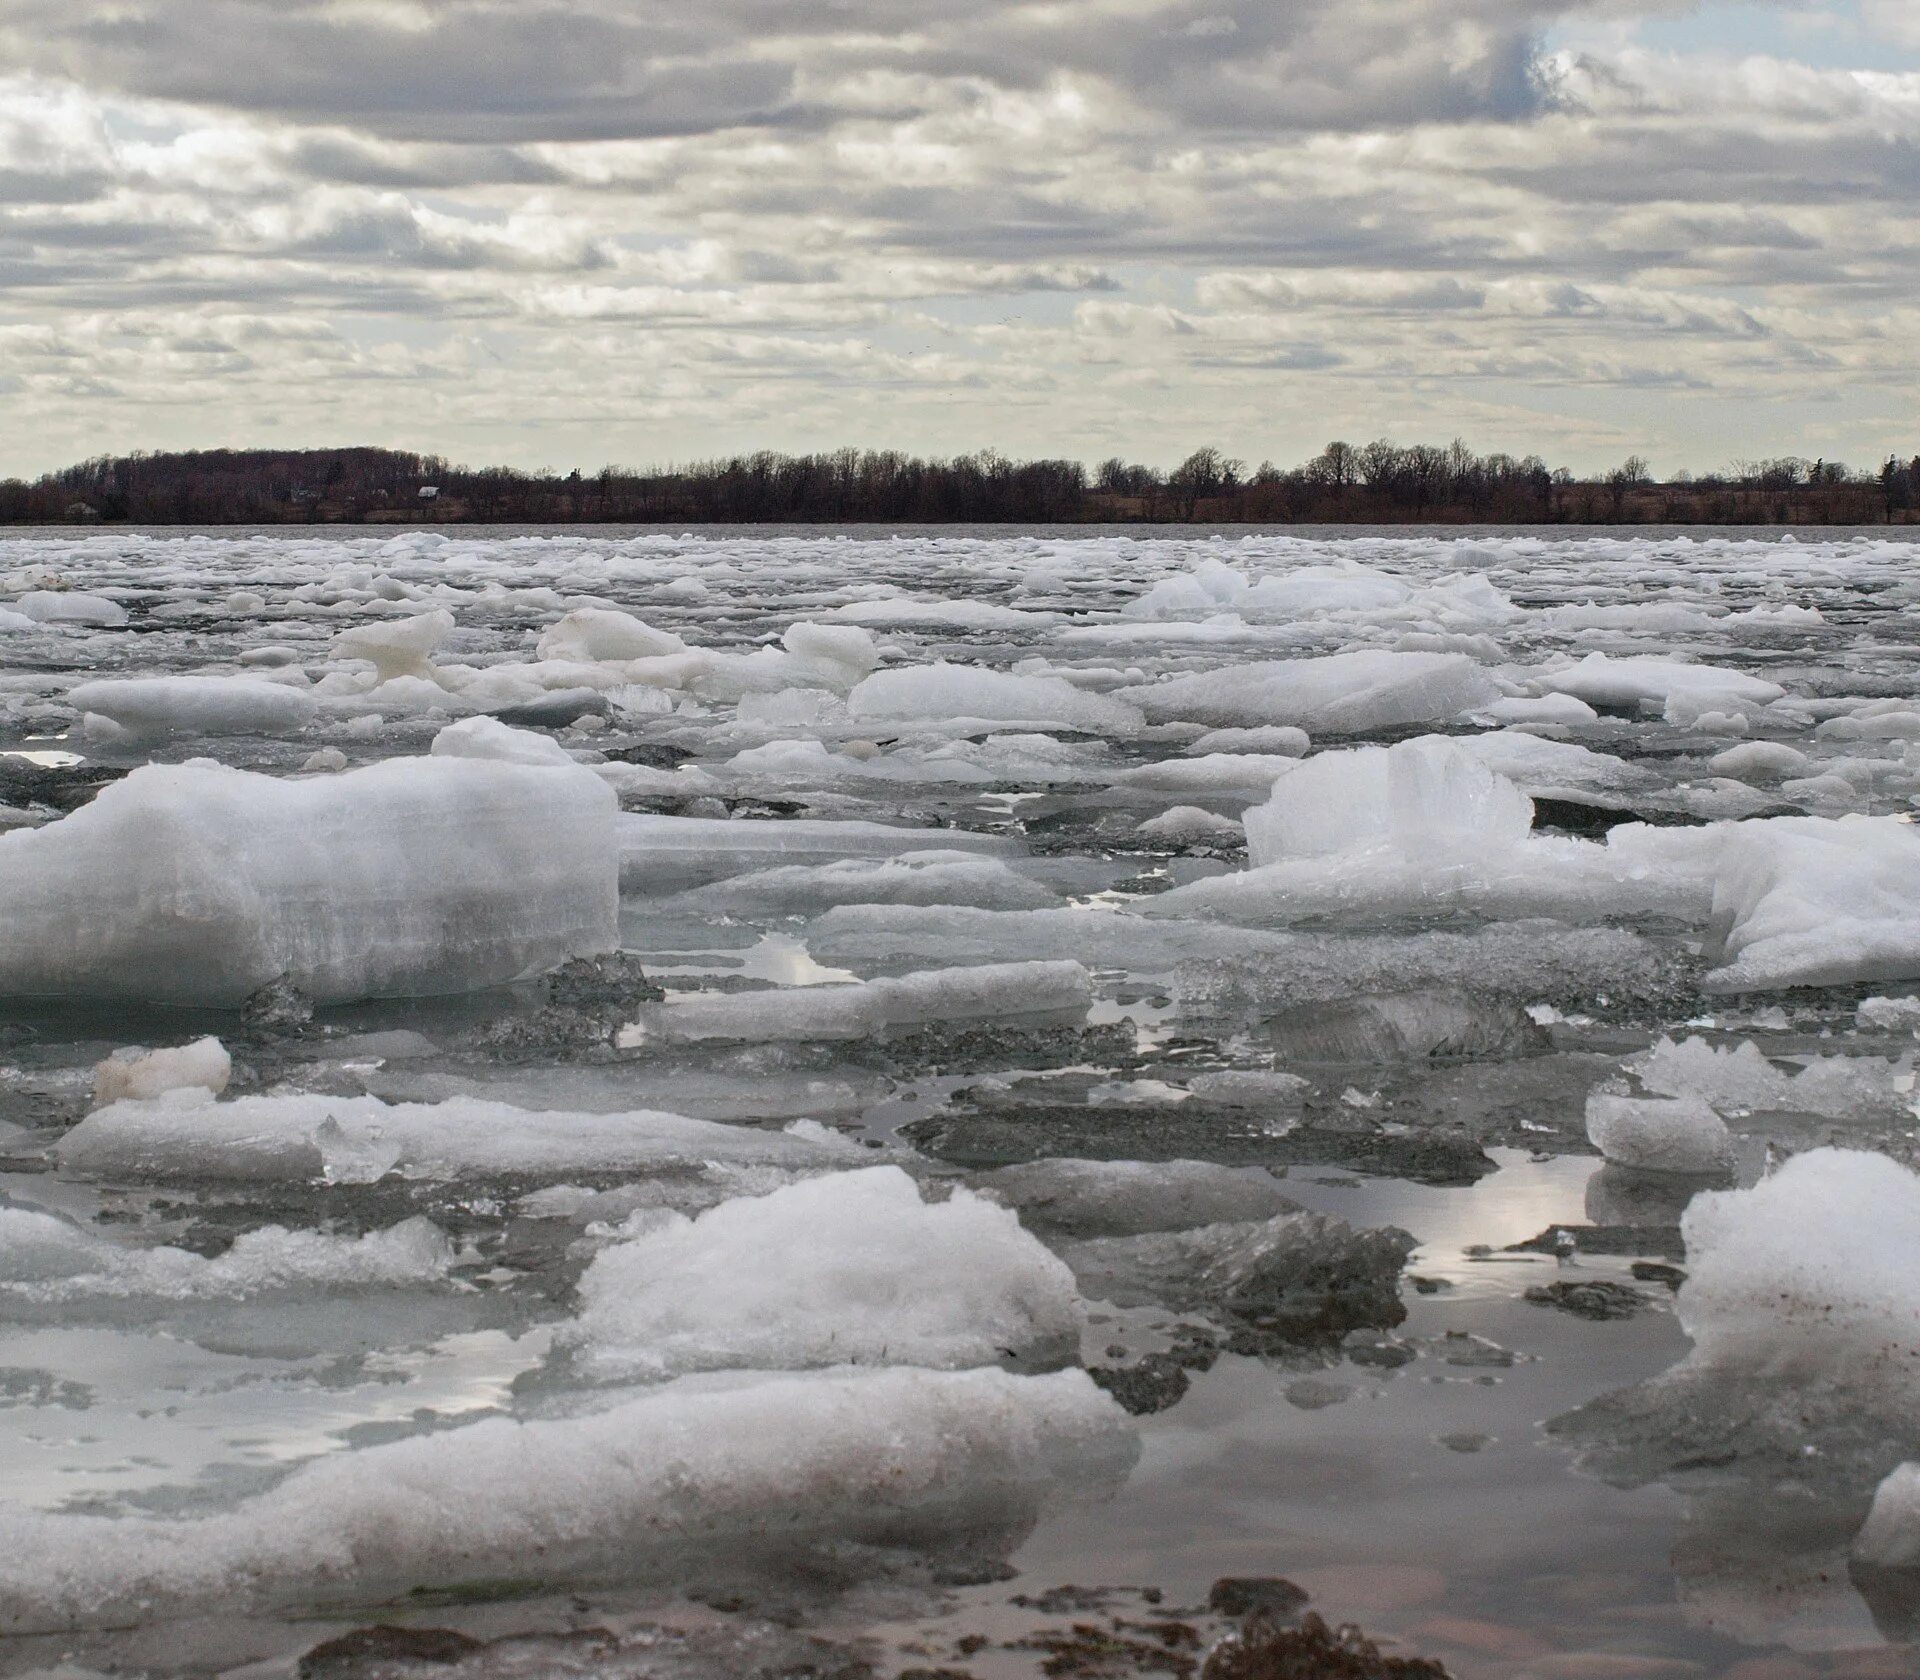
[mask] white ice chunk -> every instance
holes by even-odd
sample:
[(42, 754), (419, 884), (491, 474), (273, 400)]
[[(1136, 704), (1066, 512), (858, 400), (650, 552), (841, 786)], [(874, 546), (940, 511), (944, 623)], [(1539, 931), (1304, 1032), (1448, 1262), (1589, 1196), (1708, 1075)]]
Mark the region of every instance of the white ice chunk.
[(122, 1048), (95, 1066), (92, 1099), (98, 1107), (126, 1098), (144, 1100), (180, 1088), (201, 1089), (217, 1096), (225, 1090), (231, 1076), (231, 1056), (218, 1038), (208, 1036), (181, 1047), (150, 1050), (139, 1047)]
[(281, 736), (298, 734), (311, 722), (320, 707), (311, 694), (283, 684), (249, 677), (181, 676), (99, 680), (78, 684), (68, 693), (68, 702), (81, 712), (103, 717), (135, 739), (154, 739), (177, 733), (198, 736), (239, 735)]
[(537, 645), (537, 656), (543, 661), (571, 661), (588, 664), (669, 657), (687, 652), (686, 642), (678, 636), (649, 625), (633, 615), (616, 609), (587, 607), (568, 612), (544, 632)]
[(897, 1167), (876, 1167), (802, 1181), (762, 1197), (737, 1199), (600, 1251), (580, 1280), (581, 1316), (561, 1332), (558, 1343), (570, 1367), (597, 1381), (651, 1380), (726, 1368), (798, 1369), (841, 1364), (906, 1365), (954, 1370), (1006, 1362), (1061, 1364), (1077, 1357), (1082, 1315), (1071, 1273), (1009, 1211), (960, 1188), (945, 1202), (926, 1204), (913, 1180)]
[(1304, 730), (1284, 725), (1264, 725), (1247, 728), (1231, 727), (1210, 730), (1189, 743), (1187, 750), (1190, 754), (1231, 753), (1266, 754), (1292, 758), (1303, 757), (1311, 746), (1310, 738)]
[(1809, 1380), (1838, 1383), (1863, 1376), (1879, 1391), (1891, 1384), (1905, 1409), (1920, 1418), (1920, 1293), (1915, 1287), (1914, 1256), (1920, 1253), (1920, 1175), (1880, 1154), (1821, 1148), (1792, 1158), (1753, 1188), (1695, 1195), (1682, 1220), (1690, 1276), (1677, 1297), (1680, 1321), (1696, 1343), (1695, 1360), (1745, 1359), (1775, 1349), (1782, 1369), (1799, 1369)]
[(1213, 753), (1195, 757), (1172, 758), (1130, 769), (1111, 779), (1116, 788), (1205, 795), (1210, 793), (1269, 788), (1302, 761), (1292, 756), (1250, 753)]
[(1570, 694), (1590, 704), (1627, 707), (1646, 701), (1663, 706), (1676, 696), (1763, 705), (1786, 693), (1779, 684), (1736, 670), (1657, 657), (1620, 657), (1593, 652), (1574, 665), (1538, 675), (1536, 683), (1547, 692)]
[(1920, 997), (1908, 996), (1897, 997), (1873, 996), (1862, 1000), (1856, 1010), (1856, 1022), (1860, 1027), (1871, 1030), (1920, 1032)]
[(1221, 726), (1294, 725), (1312, 734), (1359, 733), (1405, 724), (1442, 721), (1499, 698), (1499, 688), (1469, 657), (1453, 654), (1357, 650), (1321, 658), (1251, 663), (1119, 690), (1117, 698), (1137, 704), (1152, 722), (1186, 721)]
[(1716, 1046), (1694, 1036), (1677, 1043), (1664, 1036), (1648, 1052), (1627, 1064), (1645, 1089), (1661, 1095), (1698, 1097), (1724, 1113), (1738, 1110), (1813, 1114), (1834, 1119), (1886, 1119), (1910, 1116), (1911, 1093), (1898, 1089), (1899, 1079), (1912, 1079), (1876, 1057), (1817, 1056), (1792, 1073), (1774, 1065), (1751, 1040), (1732, 1046)]
[(1636, 1170), (1691, 1174), (1714, 1174), (1729, 1169), (1733, 1156), (1731, 1133), (1715, 1111), (1699, 1096), (1639, 1099), (1596, 1092), (1589, 1096), (1585, 1112), (1588, 1137), (1609, 1161)]
[(1850, 816), (1837, 819), (1789, 818), (1735, 825), (1714, 883), (1713, 926), (1724, 938), (1723, 962), (1705, 979), (1708, 990), (1735, 991), (1920, 978), (1920, 831), (1902, 819)]
[(1384, 846), (1452, 856), (1461, 852), (1504, 848), (1522, 843), (1531, 832), (1533, 802), (1504, 777), (1490, 770), (1467, 745), (1441, 737), (1423, 737), (1393, 745), (1322, 753), (1293, 765), (1279, 777), (1267, 802), (1244, 813), (1250, 861), (1258, 866), (1290, 858), (1321, 856), (1365, 847)]
[(1853, 1542), (1851, 1553), (1854, 1561), (1879, 1568), (1906, 1571), (1920, 1570), (1920, 1463), (1908, 1462), (1889, 1473), (1876, 1490), (1868, 1516)]
[(1710, 766), (1717, 774), (1753, 781), (1773, 781), (1792, 775), (1810, 762), (1806, 754), (1782, 742), (1768, 741), (1752, 741), (1726, 749), (1710, 758)]
[(618, 896), (613, 794), (592, 773), (443, 758), (396, 759), (330, 778), (283, 780), (202, 762), (141, 767), (56, 824), (0, 837), (0, 995), (138, 997), (180, 1003), (232, 1005), (283, 975), (317, 1001), (455, 992), (506, 983), (617, 944)]
[(464, 719), (443, 728), (436, 735), (430, 747), (431, 756), (484, 760), (534, 766), (575, 767), (576, 761), (553, 737), (507, 725), (495, 718), (482, 716)]
[(1474, 715), (1476, 720), (1511, 727), (1580, 725), (1595, 722), (1598, 715), (1590, 705), (1569, 694), (1555, 693), (1537, 697), (1511, 696), (1496, 700), (1477, 710)]
[(1142, 822), (1134, 832), (1139, 839), (1157, 845), (1183, 846), (1199, 843), (1222, 845), (1238, 845), (1244, 837), (1241, 822), (1196, 806), (1182, 805), (1170, 808), (1158, 816)]
[(22, 595), (12, 605), (14, 611), (27, 618), (42, 624), (67, 623), (98, 627), (118, 627), (127, 623), (129, 616), (125, 607), (107, 597), (76, 591), (52, 590), (33, 590)]
[(369, 660), (376, 666), (376, 681), (382, 684), (400, 678), (433, 679), (430, 656), (450, 635), (456, 623), (452, 614), (444, 609), (438, 609), (407, 619), (377, 621), (340, 632), (333, 637), (330, 652), (335, 659)]
[(856, 625), (796, 622), (783, 634), (782, 642), (793, 658), (837, 691), (849, 691), (878, 666), (881, 654), (870, 632)]

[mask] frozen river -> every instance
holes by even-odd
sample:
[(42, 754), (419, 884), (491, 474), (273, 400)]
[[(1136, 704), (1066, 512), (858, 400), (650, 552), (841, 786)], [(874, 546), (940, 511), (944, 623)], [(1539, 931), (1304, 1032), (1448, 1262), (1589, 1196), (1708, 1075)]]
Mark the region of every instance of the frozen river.
[(1510, 1680), (1870, 1680), (1920, 1668), (1920, 1395), (1920, 1208), (1913, 1059), (1920, 1020), (1920, 545), (1896, 533), (496, 532), (29, 533), (0, 544), (0, 1673), (761, 1676), (1224, 1674), (1266, 1640), (1274, 1673)]

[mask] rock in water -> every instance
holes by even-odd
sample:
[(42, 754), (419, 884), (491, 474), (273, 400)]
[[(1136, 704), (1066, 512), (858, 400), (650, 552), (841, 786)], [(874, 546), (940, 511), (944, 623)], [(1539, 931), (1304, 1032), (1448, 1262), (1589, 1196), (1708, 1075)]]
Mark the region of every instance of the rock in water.
[(614, 795), (591, 771), (468, 760), (397, 759), (320, 780), (283, 780), (201, 762), (144, 766), (57, 824), (0, 837), (0, 995), (122, 997), (190, 1005), (236, 1005), (281, 977), (320, 1004), (372, 997), (455, 993), (506, 983), (617, 945), (618, 875)]

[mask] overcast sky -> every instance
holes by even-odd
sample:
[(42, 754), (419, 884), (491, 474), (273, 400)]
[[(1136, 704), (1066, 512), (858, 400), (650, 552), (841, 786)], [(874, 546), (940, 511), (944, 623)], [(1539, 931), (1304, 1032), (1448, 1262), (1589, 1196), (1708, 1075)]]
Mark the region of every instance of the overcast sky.
[(1755, 0), (1701, 6), (1565, 0), (0, 0), (0, 475), (138, 447), (371, 442), (441, 451), (466, 461), (595, 468), (760, 447), (872, 446), (1174, 460), (1200, 442), (1289, 463), (1337, 437), (1470, 442), (1591, 468), (1643, 451), (1661, 472), (1780, 452), (1866, 462), (1920, 447), (1920, 0)]

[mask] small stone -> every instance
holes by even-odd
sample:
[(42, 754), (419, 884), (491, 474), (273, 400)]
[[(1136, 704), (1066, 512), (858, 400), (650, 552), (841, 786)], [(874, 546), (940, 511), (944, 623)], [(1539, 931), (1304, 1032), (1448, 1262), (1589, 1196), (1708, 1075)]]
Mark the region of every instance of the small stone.
[(1482, 1433), (1470, 1431), (1459, 1431), (1442, 1434), (1434, 1437), (1436, 1443), (1456, 1453), (1469, 1454), (1480, 1452), (1493, 1441), (1493, 1437)]

